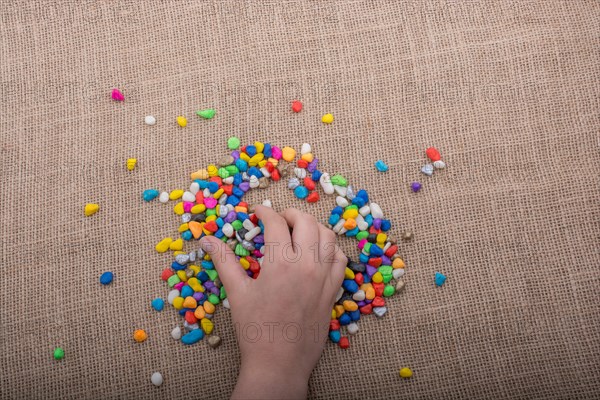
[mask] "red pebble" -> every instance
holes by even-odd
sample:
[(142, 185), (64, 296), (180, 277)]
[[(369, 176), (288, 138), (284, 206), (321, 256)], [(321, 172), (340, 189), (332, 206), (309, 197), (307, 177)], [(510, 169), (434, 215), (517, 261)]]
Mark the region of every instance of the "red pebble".
[(361, 314), (363, 314), (367, 315), (372, 313), (372, 309), (373, 307), (371, 303), (359, 308)]
[(292, 101), (291, 107), (293, 112), (298, 113), (302, 111), (303, 105), (300, 101), (296, 100), (294, 101)]
[(254, 258), (250, 257), (246, 257), (246, 258), (250, 265), (249, 268), (251, 272), (256, 273), (259, 271), (260, 271), (260, 264)]
[(253, 273), (252, 279), (257, 279), (260, 273), (260, 270), (255, 273)]
[(339, 330), (340, 328), (340, 324), (338, 319), (333, 319), (329, 321), (331, 322), (330, 323), (329, 330)]
[(372, 225), (369, 230), (369, 233), (372, 234), (377, 234), (381, 233), (381, 230), (379, 230), (375, 229)]
[(240, 152), (245, 153), (246, 153), (246, 147), (248, 146), (243, 146), (241, 147), (240, 148)]
[(249, 218), (254, 225), (258, 225), (258, 220), (259, 222), (258, 216), (257, 218), (256, 214), (251, 214)]
[(167, 281), (169, 277), (170, 277), (175, 274), (174, 273), (172, 270), (167, 268), (168, 269), (163, 270), (161, 274), (161, 279), (165, 281)]
[(213, 233), (217, 231), (219, 229), (217, 223), (214, 221), (210, 221), (205, 223), (204, 228), (209, 231)]
[(434, 162), (437, 161), (441, 160), (441, 156), (439, 152), (436, 148), (432, 147), (430, 147), (426, 149), (426, 154), (429, 159)]
[(376, 296), (383, 296), (383, 292), (385, 287), (385, 284), (381, 283), (372, 283), (372, 285), (375, 291)]
[(248, 203), (242, 201), (242, 203), (241, 201), (238, 205), (238, 207), (243, 207), (247, 209), (248, 207)]
[(278, 169), (274, 169), (271, 173), (271, 179), (275, 181), (279, 181), (281, 177)]
[(364, 282), (364, 277), (362, 273), (356, 273), (354, 279), (355, 281), (359, 286), (363, 284)]
[(378, 267), (382, 265), (382, 261), (381, 257), (374, 257), (376, 258), (371, 258), (368, 262), (368, 264), (374, 267)]
[(197, 323), (197, 319), (195, 316), (193, 311), (186, 311), (184, 317), (188, 324), (193, 324)]
[(202, 204), (204, 200), (203, 190), (199, 190), (196, 194), (196, 203), (198, 204)]
[(391, 258), (398, 250), (398, 246), (396, 245), (391, 245), (385, 252), (384, 254), (389, 258)]
[(222, 188), (225, 194), (227, 194), (229, 197), (232, 193), (233, 187), (233, 185), (223, 185)]
[(222, 184), (222, 179), (218, 176), (214, 176), (216, 177), (211, 177), (208, 181), (215, 182), (219, 185), (220, 188)]
[(297, 165), (299, 168), (303, 168), (306, 169), (308, 166), (308, 162), (302, 159), (300, 159), (297, 161)]
[(313, 181), (311, 177), (308, 176), (304, 178), (304, 186), (310, 191), (311, 191), (315, 190), (316, 186), (315, 182)]
[(318, 200), (319, 202), (320, 197), (318, 193), (319, 192), (313, 191), (307, 196), (306, 201), (310, 203), (316, 203)]
[(381, 307), (385, 306), (385, 301), (382, 297), (378, 296), (376, 296), (373, 300), (371, 304), (374, 307)]
[(341, 337), (338, 343), (339, 345), (342, 349), (346, 349), (349, 348), (350, 345), (348, 337), (344, 336), (345, 337)]
[(271, 173), (273, 172), (275, 168), (271, 162), (267, 162), (266, 167), (268, 172)]

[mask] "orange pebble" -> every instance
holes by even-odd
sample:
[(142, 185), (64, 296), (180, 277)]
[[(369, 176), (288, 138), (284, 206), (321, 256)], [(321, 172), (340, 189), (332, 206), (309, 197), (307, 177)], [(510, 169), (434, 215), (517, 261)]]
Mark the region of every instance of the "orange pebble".
[(188, 223), (188, 227), (192, 234), (195, 239), (197, 239), (201, 236), (203, 229), (203, 228), (202, 224), (196, 221), (191, 221)]
[(147, 339), (147, 335), (145, 331), (141, 329), (137, 330), (135, 330), (133, 336), (134, 340), (139, 343), (143, 342)]
[(402, 259), (398, 258), (397, 258), (393, 260), (392, 265), (393, 269), (405, 268), (405, 264)]
[(354, 229), (357, 225), (357, 224), (355, 220), (356, 219), (350, 218), (345, 221), (344, 226), (345, 229), (350, 230)]
[(183, 308), (196, 308), (197, 306), (197, 301), (191, 296), (187, 296), (189, 297), (186, 297), (183, 303)]
[(198, 306), (195, 311), (194, 314), (195, 317), (199, 320), (203, 319), (204, 318), (206, 313), (205, 312), (204, 308), (202, 306)]
[(205, 301), (203, 304), (203, 307), (206, 313), (211, 314), (213, 314), (215, 311), (215, 306), (211, 303), (209, 301)]

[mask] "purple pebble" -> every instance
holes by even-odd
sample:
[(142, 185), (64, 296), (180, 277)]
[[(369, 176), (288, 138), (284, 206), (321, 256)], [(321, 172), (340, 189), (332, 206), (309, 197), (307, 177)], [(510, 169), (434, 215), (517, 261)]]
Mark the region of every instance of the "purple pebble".
[(253, 238), (254, 243), (259, 244), (263, 244), (264, 242), (264, 235), (262, 234), (258, 234), (260, 235), (255, 236), (254, 240)]
[(308, 164), (307, 168), (308, 172), (314, 172), (317, 168), (318, 163), (318, 159), (316, 157)]
[(413, 182), (412, 181), (411, 186), (412, 191), (416, 193), (417, 192), (421, 189), (422, 186), (421, 183), (417, 182)]
[(367, 299), (364, 301), (366, 304), (369, 304), (373, 301), (368, 299)]
[(230, 211), (225, 218), (225, 222), (230, 223), (231, 223), (237, 219), (237, 213), (234, 211)]
[(373, 220), (373, 227), (377, 230), (379, 230), (381, 227), (381, 219), (377, 218)]
[(219, 288), (215, 287), (214, 287), (210, 289), (210, 291), (212, 294), (219, 295), (220, 293), (220, 292)]
[(382, 265), (390, 265), (392, 264), (390, 258), (384, 255), (381, 256), (382, 261)]
[(234, 161), (237, 161), (238, 160), (240, 156), (240, 152), (237, 150), (236, 150), (232, 152), (231, 155), (234, 159)]
[(366, 305), (365, 301), (359, 301), (355, 303), (359, 306), (357, 307), (364, 307), (362, 306)]
[(204, 297), (204, 294), (200, 292), (195, 292), (192, 297), (198, 302), (202, 301)]
[(371, 277), (377, 272), (377, 269), (374, 267), (370, 265), (366, 265), (366, 272), (370, 278)]
[(253, 275), (252, 271), (249, 269), (247, 270), (246, 271), (247, 275), (250, 277), (254, 276)]
[(208, 290), (214, 287), (215, 286), (213, 282), (212, 281), (208, 281), (204, 283), (204, 286), (206, 290)]
[(241, 182), (238, 187), (243, 191), (246, 192), (250, 189), (249, 182)]

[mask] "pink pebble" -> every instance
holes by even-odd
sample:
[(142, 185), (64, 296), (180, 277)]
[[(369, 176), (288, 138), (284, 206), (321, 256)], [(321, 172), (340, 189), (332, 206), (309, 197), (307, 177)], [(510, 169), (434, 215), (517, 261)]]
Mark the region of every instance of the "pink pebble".
[(194, 203), (192, 202), (183, 202), (183, 206), (184, 212), (189, 213), (194, 205)]
[(256, 250), (255, 249), (253, 253), (255, 257), (259, 258), (264, 256), (260, 251)]
[(367, 242), (367, 239), (363, 239), (361, 240), (360, 240), (358, 244), (358, 248), (362, 250)]
[(210, 209), (215, 208), (217, 204), (217, 200), (211, 197), (207, 197), (205, 198), (204, 199), (204, 203), (206, 207)]
[(112, 94), (112, 99), (116, 101), (121, 101), (121, 102), (125, 100), (124, 95), (117, 89), (113, 89)]
[(282, 157), (282, 151), (279, 147), (275, 146), (273, 146), (272, 149), (272, 157), (277, 160), (280, 160)]
[(181, 291), (182, 287), (187, 283), (184, 282), (180, 282), (176, 284), (172, 287), (175, 289)]

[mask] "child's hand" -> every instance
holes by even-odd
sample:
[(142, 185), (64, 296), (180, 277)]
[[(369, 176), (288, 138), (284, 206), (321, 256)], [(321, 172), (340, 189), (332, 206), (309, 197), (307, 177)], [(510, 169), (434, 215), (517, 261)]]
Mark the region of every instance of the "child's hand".
[(347, 259), (337, 246), (335, 233), (318, 223), (312, 216), (291, 208), (280, 214), (267, 207), (256, 206), (256, 215), (264, 224), (265, 246), (263, 250), (264, 256), (259, 277), (255, 280), (249, 278), (225, 243), (211, 236), (201, 239), (201, 247), (210, 254), (226, 290), (241, 352), (242, 363), (237, 385), (233, 394), (233, 398), (271, 398), (306, 397), (308, 379), (319, 358), (325, 345), (334, 301), (343, 280)]

